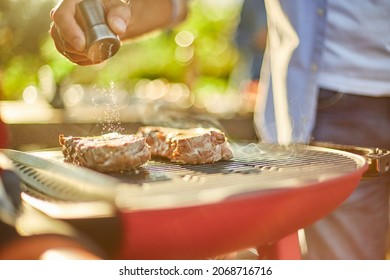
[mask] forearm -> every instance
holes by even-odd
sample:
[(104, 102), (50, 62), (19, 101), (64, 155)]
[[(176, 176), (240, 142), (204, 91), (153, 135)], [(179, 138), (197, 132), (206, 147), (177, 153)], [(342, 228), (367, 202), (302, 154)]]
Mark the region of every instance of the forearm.
[(155, 30), (159, 30), (167, 28), (185, 19), (187, 15), (187, 0), (134, 0), (130, 3), (131, 11), (131, 19), (128, 25), (125, 33), (119, 37), (124, 40), (136, 37)]

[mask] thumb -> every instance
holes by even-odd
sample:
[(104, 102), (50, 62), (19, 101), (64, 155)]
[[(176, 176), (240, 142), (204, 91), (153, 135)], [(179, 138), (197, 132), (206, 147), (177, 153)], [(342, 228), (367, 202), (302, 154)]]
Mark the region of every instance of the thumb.
[[(131, 16), (130, 5), (124, 3), (120, 1), (119, 2), (119, 3), (109, 5), (112, 7), (106, 7), (107, 9), (107, 22), (109, 26), (117, 35), (121, 35), (125, 33), (127, 28), (127, 26), (130, 21)], [(112, 4), (113, 1), (108, 2)]]

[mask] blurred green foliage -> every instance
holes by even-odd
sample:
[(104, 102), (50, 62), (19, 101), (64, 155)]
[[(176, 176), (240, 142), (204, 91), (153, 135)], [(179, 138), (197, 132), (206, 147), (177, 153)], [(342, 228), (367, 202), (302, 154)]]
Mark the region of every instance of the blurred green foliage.
[[(182, 82), (188, 84), (191, 90), (206, 86), (212, 90), (214, 84), (217, 89), (222, 89), (227, 86), (229, 76), (237, 59), (237, 52), (232, 42), (239, 14), (240, 1), (234, 0), (228, 1), (192, 0), (190, 13), (186, 21), (173, 29), (159, 32), (123, 45), (120, 51), (112, 58), (106, 62), (99, 65), (89, 66), (78, 66), (70, 62), (57, 52), (51, 39), (47, 32), (50, 24), (49, 11), (57, 2), (53, 0), (26, 1), (22, 0), (0, 0), (0, 97), (7, 100), (20, 99), (24, 88), (29, 85), (38, 85), (38, 69), (44, 65), (49, 65), (53, 71), (56, 84), (69, 83), (98, 84), (112, 81), (122, 83), (126, 86), (131, 87), (136, 79), (147, 78), (151, 79), (163, 78), (173, 82)], [(181, 47), (175, 42), (175, 37), (182, 31), (188, 31), (192, 34), (194, 39), (189, 46)], [(182, 55), (191, 55), (191, 59), (185, 60), (178, 59)], [(222, 9), (216, 2), (224, 4)]]
[(49, 12), (54, 2), (53, 0), (30, 1), (18, 0), (1, 0), (0, 5), (0, 97), (7, 99), (16, 99), (20, 98), (21, 93), (26, 86), (37, 83), (37, 72), (40, 67), (46, 63), (41, 54), (41, 44), (43, 39), (48, 37), (47, 33), (50, 21)]

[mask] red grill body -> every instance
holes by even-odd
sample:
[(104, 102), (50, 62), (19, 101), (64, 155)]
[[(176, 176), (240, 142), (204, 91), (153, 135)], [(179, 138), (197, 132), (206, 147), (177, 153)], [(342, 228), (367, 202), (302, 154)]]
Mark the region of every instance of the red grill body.
[[(309, 185), (294, 189), (286, 189), (262, 192), (257, 194), (239, 197), (214, 204), (173, 209), (124, 212), (120, 214), (124, 229), (121, 251), (118, 257), (122, 259), (204, 259), (251, 247), (260, 247), (279, 240), (314, 222), (332, 211), (348, 197), (357, 185), (364, 169), (354, 172), (333, 180), (313, 185)], [(291, 251), (286, 255), (291, 258)]]

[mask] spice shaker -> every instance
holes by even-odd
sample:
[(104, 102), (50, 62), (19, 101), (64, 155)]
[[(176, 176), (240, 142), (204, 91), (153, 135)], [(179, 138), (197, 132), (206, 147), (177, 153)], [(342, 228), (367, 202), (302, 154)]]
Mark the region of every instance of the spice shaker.
[(101, 0), (83, 0), (76, 6), (76, 20), (85, 33), (86, 39), (86, 43), (87, 57), (95, 63), (99, 63), (111, 57), (119, 50), (121, 43), (118, 37), (108, 26), (106, 19), (106, 14), (105, 9)]

